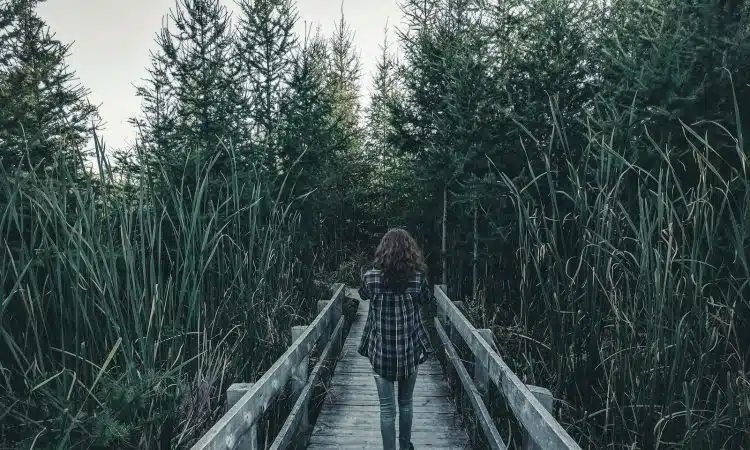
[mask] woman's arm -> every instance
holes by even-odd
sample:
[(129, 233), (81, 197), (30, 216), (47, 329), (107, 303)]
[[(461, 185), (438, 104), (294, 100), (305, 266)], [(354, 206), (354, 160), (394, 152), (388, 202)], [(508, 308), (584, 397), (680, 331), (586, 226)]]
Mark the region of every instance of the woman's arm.
[(422, 277), (420, 285), (420, 289), (419, 302), (422, 305), (435, 303), (436, 301), (433, 290), (430, 286), (426, 277)]
[(360, 286), (358, 290), (359, 295), (362, 300), (368, 300), (371, 298), (369, 290), (368, 290), (366, 281), (365, 274), (361, 274)]

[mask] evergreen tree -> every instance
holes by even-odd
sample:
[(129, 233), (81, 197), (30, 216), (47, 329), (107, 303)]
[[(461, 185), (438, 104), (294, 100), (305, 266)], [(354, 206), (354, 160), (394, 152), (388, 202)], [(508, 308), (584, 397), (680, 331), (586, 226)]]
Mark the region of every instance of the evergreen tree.
[(290, 174), (297, 185), (296, 192), (301, 194), (315, 188), (317, 183), (324, 183), (326, 159), (331, 156), (329, 151), (333, 146), (332, 129), (333, 99), (326, 87), (326, 81), (328, 53), (326, 43), (320, 33), (313, 35), (306, 34), (302, 44), (294, 52), (294, 63), (289, 82), (289, 88), (285, 94), (280, 111), (282, 115), (279, 153), (280, 167), (284, 174)]
[(362, 158), (363, 131), (361, 127), (360, 88), (361, 65), (353, 43), (354, 35), (346, 21), (342, 10), (333, 35), (329, 38), (330, 48), (328, 66), (327, 87), (333, 100), (333, 146), (330, 158), (332, 166), (330, 173), (333, 178), (332, 192), (338, 193), (336, 197), (329, 197), (327, 217), (338, 217), (342, 220), (332, 221), (329, 227), (333, 236), (333, 244), (340, 247), (345, 240), (355, 240), (354, 235), (359, 232), (357, 221), (358, 200), (364, 193), (366, 186), (351, 182), (352, 179), (366, 179), (369, 175), (370, 162)]
[(369, 106), (366, 112), (366, 154), (375, 161), (378, 173), (382, 174), (389, 165), (387, 161), (390, 155), (388, 144), (388, 137), (392, 133), (390, 108), (396, 98), (397, 81), (396, 72), (396, 62), (389, 51), (388, 28), (386, 27), (384, 40), (380, 47), (382, 53), (376, 63), (376, 70), (373, 80)]
[(419, 218), (441, 210), (443, 273), (447, 267), (446, 255), (447, 223), (452, 192), (461, 192), (461, 181), (471, 174), (480, 176), (482, 171), (486, 172), (486, 153), (493, 146), (492, 82), (487, 42), (482, 33), (477, 32), (483, 18), (471, 9), (468, 1), (460, 0), (432, 3), (433, 8), (424, 8), (425, 2), (416, 0), (408, 3), (405, 13), (410, 27), (399, 33), (404, 48), (405, 58), (401, 69), (405, 79), (402, 99), (392, 110), (392, 144), (402, 159), (409, 163), (414, 185), (412, 189), (407, 190), (415, 203), (413, 210)]
[(157, 38), (158, 51), (153, 56), (148, 84), (139, 88), (138, 94), (143, 100), (143, 117), (133, 121), (142, 128), (144, 145), (143, 151), (144, 163), (153, 170), (165, 170), (174, 186), (182, 184), (188, 188), (194, 186), (196, 173), (217, 155), (219, 157), (213, 169), (220, 173), (227, 173), (233, 164), (232, 157), (228, 149), (241, 140), (240, 104), (242, 100), (237, 73), (230, 64), (233, 39), (228, 12), (219, 0), (177, 0), (176, 9), (170, 12), (169, 18), (173, 23), (174, 31), (166, 23)]
[[(152, 55), (151, 67), (147, 69), (149, 76), (145, 81), (145, 85), (138, 86), (135, 93), (142, 99), (141, 116), (130, 121), (138, 130), (140, 139), (135, 148), (136, 153), (135, 160), (129, 152), (118, 156), (118, 166), (127, 171), (138, 172), (139, 163), (143, 163), (142, 170), (152, 178), (157, 177), (163, 169), (170, 167), (169, 172), (174, 172), (175, 177), (179, 172), (180, 159), (178, 155), (176, 104), (173, 76), (170, 72), (170, 62), (164, 51)], [(161, 34), (168, 33), (167, 29), (163, 29)]]
[(236, 41), (236, 60), (247, 94), (246, 113), (246, 126), (252, 130), (253, 138), (258, 147), (254, 154), (272, 176), (278, 174), (278, 129), (281, 118), (280, 105), (289, 81), (289, 76), (294, 66), (293, 51), (298, 44), (294, 29), (297, 19), (297, 13), (293, 0), (239, 0), (241, 14)]
[(336, 23), (335, 31), (330, 40), (330, 56), (331, 64), (329, 74), (329, 88), (335, 100), (335, 121), (341, 133), (341, 140), (339, 144), (341, 151), (359, 151), (361, 147), (362, 130), (360, 128), (360, 91), (361, 63), (353, 44), (354, 34), (345, 19), (342, 7), (341, 16)]
[(42, 169), (64, 163), (75, 173), (86, 155), (84, 148), (92, 128), (98, 121), (97, 109), (88, 102), (88, 90), (76, 83), (75, 73), (64, 63), (71, 47), (57, 40), (44, 22), (34, 11), (39, 0), (15, 0), (4, 2), (0, 7), (0, 100), (0, 156), (6, 169), (22, 168), (26, 170)]
[[(688, 153), (692, 152), (684, 137), (683, 124), (692, 124), (700, 134), (707, 133), (706, 140), (721, 156), (713, 162), (723, 174), (742, 157), (738, 154), (736, 141), (725, 130), (740, 136), (750, 134), (750, 103), (744, 99), (750, 98), (750, 29), (747, 24), (750, 16), (750, 7), (744, 2), (706, 0), (684, 1), (651, 0), (644, 2), (628, 0), (614, 3), (607, 11), (598, 33), (596, 86), (602, 97), (607, 99), (611, 106), (597, 111), (596, 117), (606, 127), (613, 126), (622, 131), (615, 139), (626, 145), (633, 139), (647, 135), (657, 142), (670, 142), (678, 144)], [(655, 167), (661, 158), (651, 145), (638, 150), (638, 163), (643, 167)], [(698, 167), (686, 167), (686, 179), (698, 180)], [(610, 114), (612, 108), (623, 112), (617, 116)], [(721, 123), (725, 129), (716, 128), (715, 123)]]

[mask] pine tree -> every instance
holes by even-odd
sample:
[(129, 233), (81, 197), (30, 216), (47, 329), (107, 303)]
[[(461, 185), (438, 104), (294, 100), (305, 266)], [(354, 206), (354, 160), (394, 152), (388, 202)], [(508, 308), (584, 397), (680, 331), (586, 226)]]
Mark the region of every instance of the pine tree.
[(374, 190), (381, 191), (387, 183), (386, 177), (393, 174), (395, 162), (388, 138), (393, 134), (392, 119), (390, 110), (394, 102), (398, 101), (398, 80), (396, 71), (397, 63), (390, 53), (390, 47), (388, 39), (388, 27), (386, 26), (384, 40), (380, 47), (381, 53), (376, 63), (376, 71), (373, 79), (370, 97), (370, 103), (366, 112), (366, 134), (365, 155), (374, 163), (374, 175), (371, 179)]
[(404, 76), (403, 94), (391, 112), (392, 142), (401, 159), (410, 165), (414, 186), (409, 191), (416, 208), (422, 203), (427, 211), (442, 210), (442, 231), (443, 281), (446, 282), (447, 222), (451, 204), (466, 186), (464, 181), (486, 170), (486, 154), (493, 144), (491, 113), (492, 85), (487, 41), (482, 33), (477, 33), (484, 18), (470, 8), (470, 2), (464, 0), (436, 1), (412, 0), (405, 5), (405, 13), (410, 27), (399, 33), (405, 57), (400, 69)]
[(87, 101), (88, 90), (76, 83), (75, 74), (64, 63), (71, 47), (58, 41), (44, 22), (34, 11), (38, 0), (15, 0), (2, 3), (0, 7), (0, 100), (0, 157), (6, 169), (40, 170), (60, 164), (66, 165), (73, 173), (77, 173), (86, 154), (84, 147), (88, 140), (92, 126), (98, 126), (98, 110)]
[(345, 19), (342, 7), (340, 19), (336, 23), (335, 31), (330, 40), (330, 53), (331, 67), (329, 73), (329, 88), (335, 100), (335, 114), (334, 119), (341, 133), (340, 149), (344, 152), (349, 151), (360, 152), (362, 140), (362, 131), (359, 126), (360, 120), (360, 91), (361, 63), (353, 43), (354, 35)]
[[(176, 177), (180, 163), (178, 156), (176, 103), (174, 87), (174, 80), (170, 72), (170, 61), (162, 51), (152, 55), (151, 67), (147, 69), (149, 76), (145, 81), (145, 85), (137, 86), (136, 93), (142, 100), (142, 113), (140, 117), (131, 119), (131, 123), (137, 128), (140, 139), (134, 150), (138, 153), (134, 156), (128, 152), (119, 156), (118, 166), (132, 172), (138, 173), (140, 168), (153, 179), (161, 173), (162, 169), (166, 169)], [(162, 33), (169, 32), (162, 29)]]
[[(333, 99), (326, 87), (327, 64), (328, 56), (326, 42), (319, 33), (312, 35), (306, 34), (301, 46), (295, 50), (293, 59), (294, 63), (289, 82), (289, 88), (285, 94), (280, 111), (282, 119), (281, 124), (279, 155), (280, 167), (283, 173), (292, 173), (297, 186), (298, 192), (303, 193), (315, 187), (316, 182), (324, 181), (326, 158), (330, 156), (329, 150), (333, 147), (332, 130)], [(297, 171), (292, 172), (296, 164)]]
[(194, 185), (196, 173), (206, 166), (208, 162), (218, 155), (214, 170), (220, 173), (228, 173), (233, 163), (230, 148), (241, 140), (239, 76), (230, 63), (233, 40), (228, 12), (219, 0), (177, 0), (176, 9), (169, 14), (174, 30), (166, 23), (157, 38), (158, 51), (153, 56), (148, 84), (139, 88), (137, 93), (143, 100), (143, 116), (133, 121), (143, 129), (143, 163), (152, 170), (165, 170), (173, 185), (178, 186), (182, 183), (188, 188)]
[(363, 196), (366, 186), (351, 183), (351, 179), (367, 179), (370, 175), (372, 163), (363, 157), (363, 131), (361, 124), (360, 88), (361, 66), (360, 60), (353, 43), (354, 35), (345, 19), (342, 6), (340, 19), (336, 23), (336, 28), (330, 39), (330, 58), (328, 78), (328, 88), (333, 98), (334, 111), (333, 112), (335, 148), (335, 157), (332, 161), (335, 165), (334, 191), (339, 193), (332, 214), (343, 219), (333, 224), (337, 245), (341, 245), (339, 241), (352, 238), (359, 230), (358, 221), (359, 198)]
[(247, 96), (246, 111), (246, 125), (252, 130), (253, 138), (258, 147), (254, 154), (272, 176), (278, 174), (278, 129), (281, 118), (280, 105), (289, 83), (289, 77), (294, 65), (293, 52), (298, 44), (294, 29), (297, 19), (297, 13), (293, 0), (239, 0), (241, 17), (238, 28), (236, 43), (236, 60), (241, 79), (245, 80)]

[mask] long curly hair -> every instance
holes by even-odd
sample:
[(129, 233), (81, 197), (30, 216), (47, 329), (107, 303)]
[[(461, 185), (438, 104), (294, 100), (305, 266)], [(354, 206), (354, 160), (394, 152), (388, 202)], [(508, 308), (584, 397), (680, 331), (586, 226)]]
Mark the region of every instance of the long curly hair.
[(405, 289), (409, 279), (417, 271), (422, 271), (426, 276), (427, 271), (422, 252), (415, 240), (406, 230), (399, 228), (392, 228), (384, 235), (376, 249), (375, 254), (374, 266), (383, 272), (383, 279), (386, 287), (400, 291)]

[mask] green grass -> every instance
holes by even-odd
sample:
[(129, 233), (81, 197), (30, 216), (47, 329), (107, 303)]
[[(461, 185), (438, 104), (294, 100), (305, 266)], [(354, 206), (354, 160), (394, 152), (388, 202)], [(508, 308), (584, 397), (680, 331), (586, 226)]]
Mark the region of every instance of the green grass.
[[(632, 148), (619, 148), (611, 138), (618, 130), (589, 128), (588, 142), (580, 161), (568, 161), (568, 167), (552, 167), (547, 156), (545, 168), (532, 174), (532, 182), (517, 186), (504, 177), (517, 213), (522, 296), (516, 303), (517, 322), (504, 327), (499, 335), (505, 354), (511, 355), (518, 373), (529, 383), (549, 387), (561, 401), (560, 420), (583, 448), (719, 448), (736, 449), (750, 446), (750, 377), (748, 363), (750, 343), (750, 189), (745, 148), (740, 134), (734, 149), (719, 151), (700, 133), (685, 125), (686, 151), (657, 145), (644, 137), (631, 144), (660, 157), (658, 168), (639, 167)], [(553, 136), (561, 135), (559, 124)]]
[(219, 177), (208, 162), (197, 175), (199, 182), (191, 192), (175, 188), (155, 189), (159, 180), (140, 179), (126, 183), (113, 183), (106, 167), (101, 166), (102, 177), (74, 181), (69, 173), (53, 173), (47, 177), (16, 173), (0, 173), (0, 325), (0, 442), (23, 448), (179, 448), (191, 445), (221, 413), (224, 389), (233, 381), (252, 381), (288, 346), (290, 325), (302, 322), (315, 310), (315, 294), (302, 297), (307, 283), (295, 251), (295, 231), (300, 219), (291, 206), (263, 197), (261, 183), (236, 172)]

